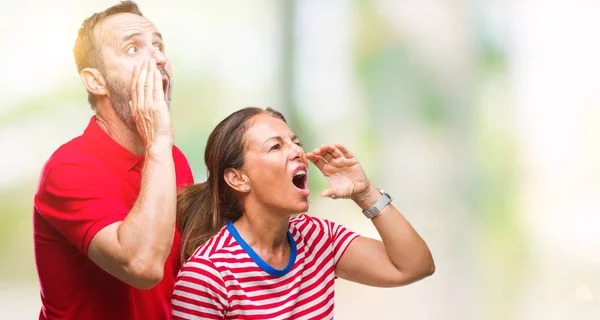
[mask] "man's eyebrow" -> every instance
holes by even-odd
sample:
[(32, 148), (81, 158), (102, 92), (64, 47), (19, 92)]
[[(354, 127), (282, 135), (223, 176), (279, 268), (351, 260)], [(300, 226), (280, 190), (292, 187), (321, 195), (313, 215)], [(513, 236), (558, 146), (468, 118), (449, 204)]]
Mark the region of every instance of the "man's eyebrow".
[(125, 42), (126, 42), (135, 37), (139, 37), (143, 34), (140, 32), (137, 32), (130, 34), (124, 37), (123, 40)]

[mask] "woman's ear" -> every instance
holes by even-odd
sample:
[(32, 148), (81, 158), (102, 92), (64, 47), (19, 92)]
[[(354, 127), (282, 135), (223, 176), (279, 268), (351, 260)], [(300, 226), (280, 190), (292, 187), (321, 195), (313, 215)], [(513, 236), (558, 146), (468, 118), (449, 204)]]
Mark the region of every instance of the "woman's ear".
[(103, 96), (107, 94), (107, 90), (106, 83), (104, 78), (98, 69), (92, 68), (84, 68), (80, 73), (80, 77), (87, 91), (95, 95), (99, 96)]
[(246, 193), (250, 191), (250, 185), (248, 176), (241, 170), (230, 168), (225, 170), (224, 175), (224, 179), (227, 184), (236, 191)]

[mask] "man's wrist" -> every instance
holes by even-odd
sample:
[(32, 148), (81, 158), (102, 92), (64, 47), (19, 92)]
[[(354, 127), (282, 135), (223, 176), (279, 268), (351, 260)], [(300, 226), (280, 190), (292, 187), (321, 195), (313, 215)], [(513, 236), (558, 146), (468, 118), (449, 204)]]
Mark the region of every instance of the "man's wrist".
[(173, 145), (172, 140), (164, 139), (156, 139), (158, 140), (147, 146), (146, 151), (146, 158), (150, 158), (158, 160), (163, 159), (166, 157), (172, 157), (172, 153)]

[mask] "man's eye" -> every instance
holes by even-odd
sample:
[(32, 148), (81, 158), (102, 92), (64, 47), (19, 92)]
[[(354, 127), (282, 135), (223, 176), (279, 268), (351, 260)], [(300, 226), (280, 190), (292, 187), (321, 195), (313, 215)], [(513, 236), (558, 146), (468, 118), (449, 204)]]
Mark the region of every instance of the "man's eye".
[(157, 44), (156, 43), (155, 48), (162, 52), (163, 50), (163, 45), (161, 44)]
[(138, 52), (137, 47), (133, 46), (131, 47), (129, 47), (127, 51), (127, 54), (132, 55)]
[(299, 142), (294, 143), (297, 145), (301, 147), (303, 147), (303, 144), (302, 143), (298, 141)]
[(276, 150), (280, 149), (280, 145), (278, 144), (275, 145), (270, 148), (270, 151)]

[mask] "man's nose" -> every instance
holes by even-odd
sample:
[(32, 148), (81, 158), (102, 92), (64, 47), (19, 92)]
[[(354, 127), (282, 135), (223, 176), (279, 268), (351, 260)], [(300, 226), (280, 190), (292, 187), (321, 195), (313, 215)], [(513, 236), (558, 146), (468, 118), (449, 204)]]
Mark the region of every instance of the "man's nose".
[(163, 52), (155, 47), (153, 47), (153, 49), (151, 52), (151, 57), (154, 58), (158, 66), (164, 66), (167, 62), (167, 61), (166, 57)]

